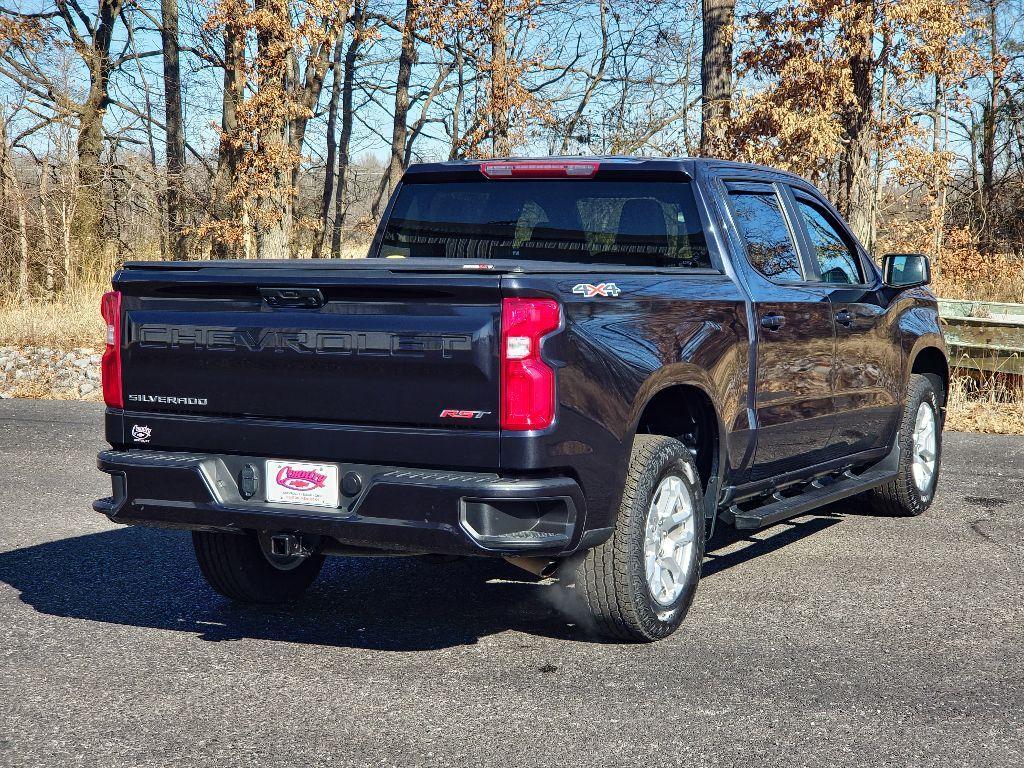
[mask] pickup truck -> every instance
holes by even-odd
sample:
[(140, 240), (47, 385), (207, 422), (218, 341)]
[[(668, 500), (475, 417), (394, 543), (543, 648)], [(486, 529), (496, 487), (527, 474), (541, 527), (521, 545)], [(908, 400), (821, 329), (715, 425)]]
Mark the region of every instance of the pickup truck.
[(578, 595), (603, 636), (640, 643), (666, 637), (678, 627), (694, 598), (707, 541), (718, 521), (742, 529), (760, 529), (842, 499), (885, 515), (919, 515), (935, 496), (949, 368), (925, 255), (889, 254), (879, 270), (831, 204), (806, 180), (768, 168), (707, 159), (576, 157), (443, 162), (412, 165), (393, 194), (365, 259), (126, 263), (102, 301), (108, 341), (102, 364), (107, 449), (97, 463), (112, 479), (112, 494), (93, 505), (114, 522), (190, 529), (200, 570), (213, 589), (234, 601), (275, 602), (298, 598), (316, 577), (326, 556), (446, 555), (503, 558)]

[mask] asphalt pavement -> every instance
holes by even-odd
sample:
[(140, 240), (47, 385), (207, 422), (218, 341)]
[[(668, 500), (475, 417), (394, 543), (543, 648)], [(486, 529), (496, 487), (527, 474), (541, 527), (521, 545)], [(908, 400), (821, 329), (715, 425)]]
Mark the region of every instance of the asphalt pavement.
[(593, 638), (554, 585), (536, 583), (503, 562), (333, 559), (302, 603), (272, 609), (235, 606), (213, 593), (200, 578), (187, 533), (115, 526), (89, 508), (92, 499), (109, 494), (108, 478), (95, 470), (95, 453), (102, 447), (100, 407), (82, 403), (6, 400), (0, 411), (0, 766), (480, 766), (1022, 766), (1024, 755), (1024, 438), (946, 434), (943, 475), (935, 506), (920, 519), (883, 519), (847, 503), (755, 534), (716, 536), (693, 608), (683, 628), (667, 641), (641, 647), (604, 643)]

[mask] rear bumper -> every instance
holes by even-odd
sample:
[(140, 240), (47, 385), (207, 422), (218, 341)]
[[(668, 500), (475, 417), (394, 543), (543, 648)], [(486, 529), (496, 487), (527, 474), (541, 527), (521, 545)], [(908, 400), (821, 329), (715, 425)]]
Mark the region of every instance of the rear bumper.
[(339, 463), (339, 477), (356, 474), (360, 482), (342, 484), (341, 505), (335, 508), (266, 503), (260, 492), (245, 500), (239, 489), (241, 471), (249, 464), (262, 477), (264, 457), (131, 450), (100, 452), (97, 467), (112, 476), (113, 495), (96, 501), (93, 507), (114, 522), (189, 529), (234, 531), (249, 529), (328, 536), (343, 544), (390, 551), (487, 555), (517, 554), (564, 555), (607, 539), (610, 530), (585, 532), (586, 508), (582, 490), (573, 479), (565, 477), (504, 477), (494, 474), (417, 469)]

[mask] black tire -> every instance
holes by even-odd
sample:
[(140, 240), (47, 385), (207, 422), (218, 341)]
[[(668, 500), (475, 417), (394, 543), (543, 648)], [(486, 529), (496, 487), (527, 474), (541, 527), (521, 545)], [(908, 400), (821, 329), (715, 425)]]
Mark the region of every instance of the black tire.
[[(594, 618), (598, 632), (609, 639), (637, 642), (649, 642), (666, 637), (677, 629), (690, 607), (698, 584), (705, 545), (703, 495), (693, 458), (688, 449), (678, 440), (658, 435), (638, 435), (635, 439), (621, 503), (613, 535), (608, 541), (590, 550), (575, 569), (575, 591)], [(663, 480), (673, 475), (681, 479), (691, 501), (695, 529), (686, 584), (676, 599), (667, 605), (657, 602), (649, 587), (645, 574), (644, 551), (645, 528), (653, 495)]]
[(272, 564), (265, 555), (255, 531), (241, 534), (219, 532), (193, 531), (192, 537), (196, 557), (202, 574), (209, 585), (221, 595), (238, 602), (270, 604), (287, 602), (299, 598), (317, 577), (323, 565), (324, 557), (318, 553), (308, 556), (300, 563), (286, 570)]
[[(929, 508), (934, 498), (941, 468), (941, 454), (943, 421), (936, 384), (927, 376), (912, 373), (909, 378), (907, 397), (899, 427), (898, 437), (900, 452), (897, 478), (869, 492), (866, 496), (873, 510), (880, 515), (898, 517), (919, 516)], [(914, 430), (918, 412), (923, 403), (932, 409), (935, 419), (935, 467), (930, 482), (923, 492), (918, 488), (913, 475), (914, 449)]]

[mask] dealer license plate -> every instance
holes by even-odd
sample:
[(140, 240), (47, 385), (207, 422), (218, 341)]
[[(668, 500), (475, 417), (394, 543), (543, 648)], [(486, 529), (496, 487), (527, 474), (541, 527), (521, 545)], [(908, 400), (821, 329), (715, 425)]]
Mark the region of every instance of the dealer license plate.
[(267, 502), (274, 503), (297, 504), (328, 507), (339, 507), (339, 471), (337, 465), (302, 462), (267, 460), (266, 464), (265, 481)]

